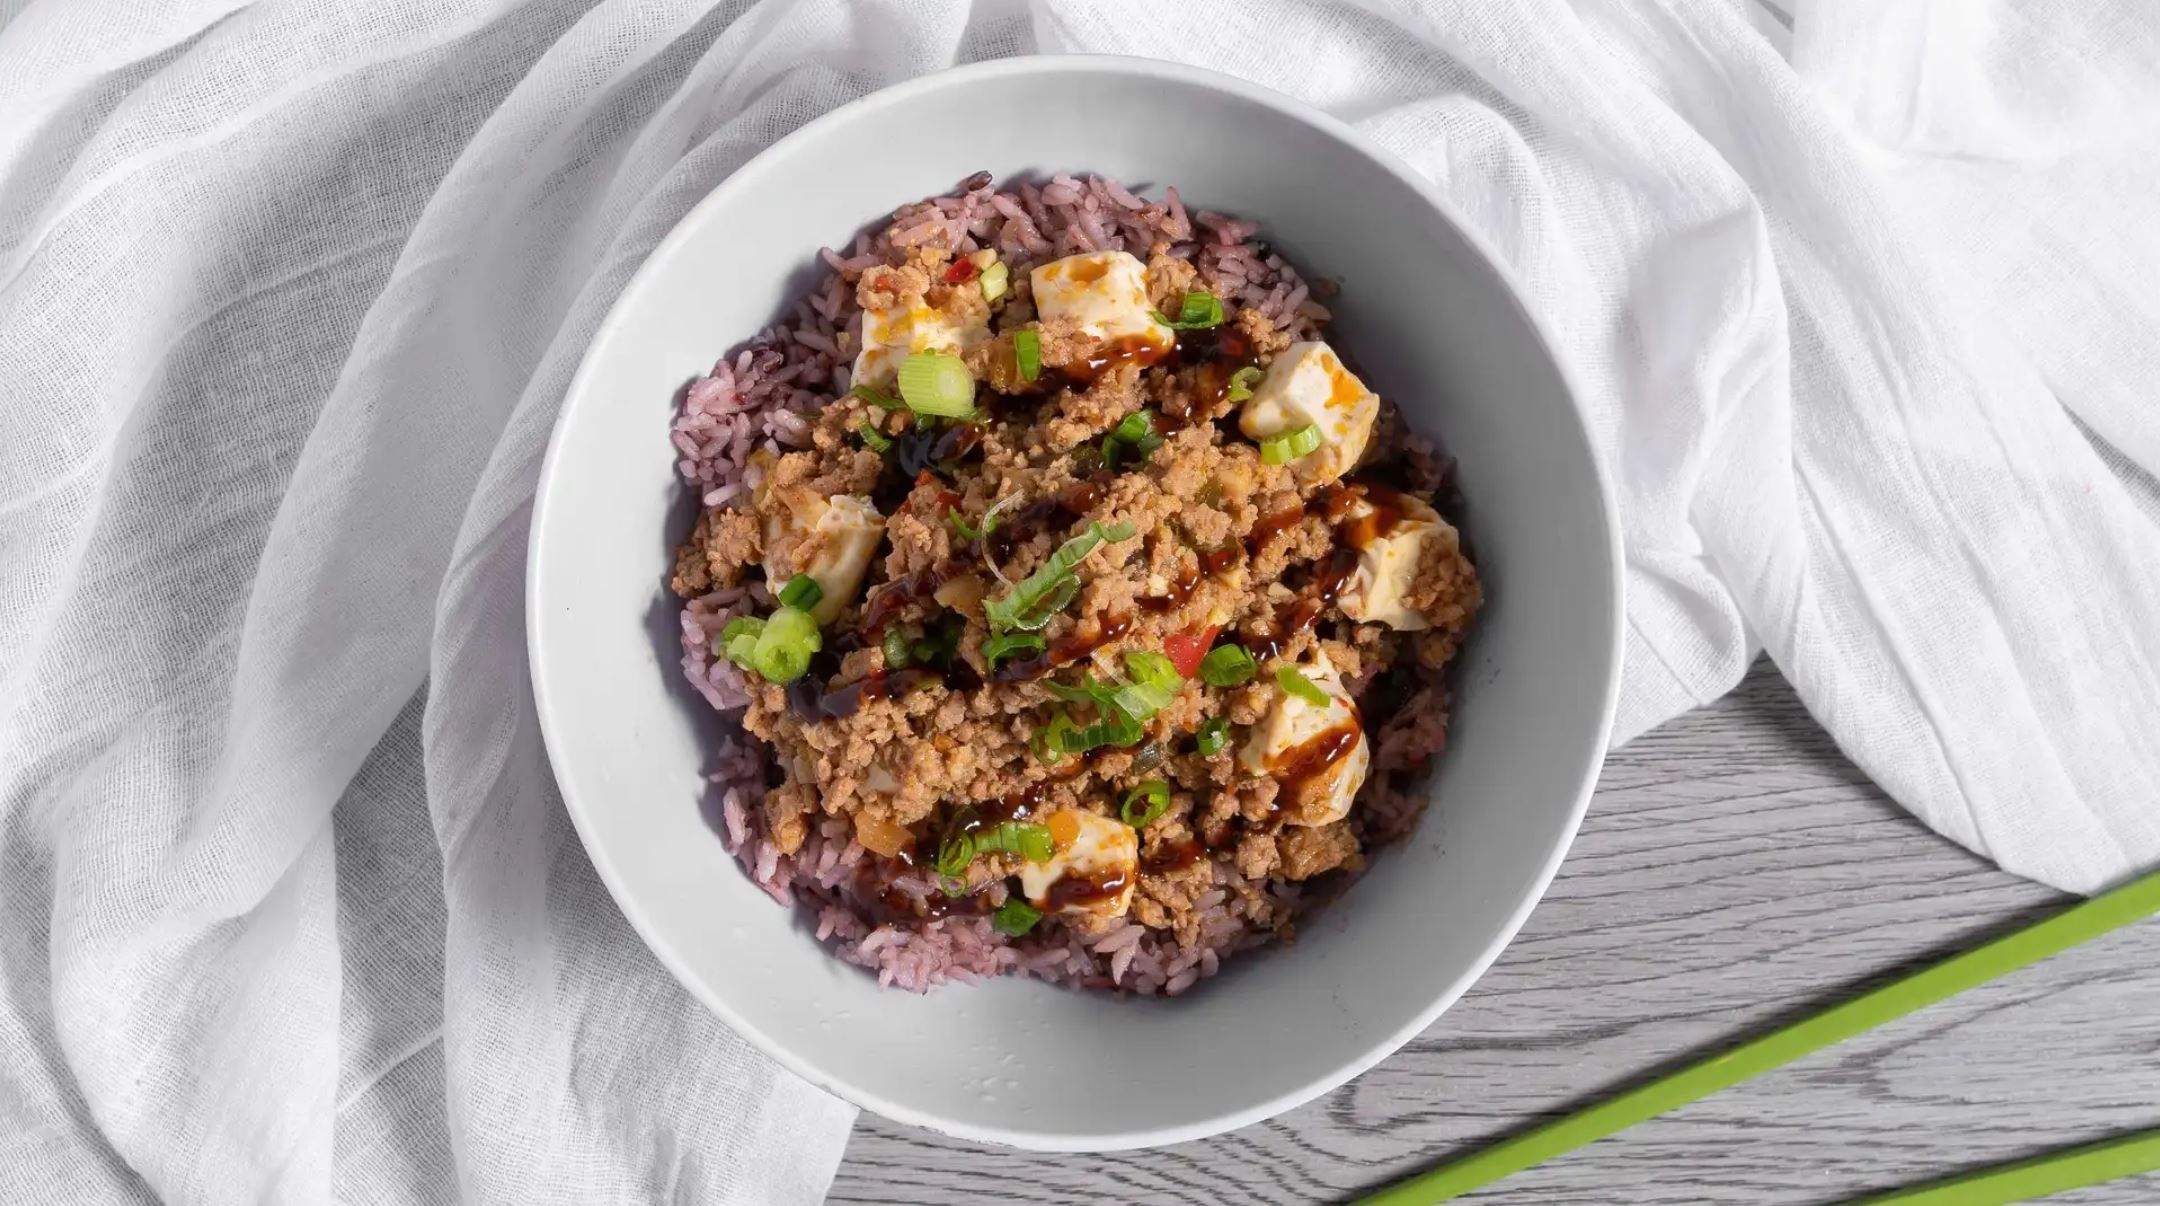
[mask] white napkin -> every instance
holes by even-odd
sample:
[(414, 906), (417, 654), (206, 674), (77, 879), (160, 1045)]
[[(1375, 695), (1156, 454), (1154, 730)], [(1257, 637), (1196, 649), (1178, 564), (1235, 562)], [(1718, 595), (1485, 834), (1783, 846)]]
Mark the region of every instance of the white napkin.
[(1519, 273), (1577, 365), (1626, 513), (1631, 621), (1622, 736), (1721, 694), (1765, 648), (1852, 757), (1928, 824), (2017, 872), (2085, 892), (2160, 858), (2160, 679), (2160, 422), (2150, 396), (2160, 378), (2160, 12), (2145, 0), (1804, 4), (1786, 25), (1750, 0), (1514, 0), (1494, 4), (1086, 3), (634, 2), (31, 2), (0, 27), (0, 1201), (807, 1201), (823, 1193), (853, 1113), (758, 1058), (694, 1004), (641, 948), (597, 883), (553, 793), (530, 710), (519, 610), (528, 498), (552, 415), (591, 329), (643, 255), (695, 200), (777, 135), (856, 95), (947, 63), (1035, 49), (1176, 56), (1285, 89), (1349, 119), (1429, 172)]

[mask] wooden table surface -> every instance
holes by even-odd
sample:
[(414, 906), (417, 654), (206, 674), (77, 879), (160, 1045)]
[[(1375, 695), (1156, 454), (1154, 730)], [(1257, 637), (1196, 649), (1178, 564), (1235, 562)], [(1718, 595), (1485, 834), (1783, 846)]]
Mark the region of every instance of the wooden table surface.
[[(2059, 894), (1997, 871), (1910, 820), (1841, 755), (1774, 672), (1760, 667), (1736, 695), (1640, 739), (1611, 758), (1583, 829), (1551, 890), (1492, 970), (1427, 1032), (1351, 1084), (1274, 1120), (1201, 1142), (1110, 1156), (1055, 1156), (985, 1148), (863, 1115), (831, 1191), (837, 1203), (1338, 1201), (1515, 1130), (2039, 916), (2061, 902)], [(1557, 1203), (1832, 1202), (2160, 1122), (2160, 921), (2147, 921), (1768, 1075), (1501, 1182), (1464, 1201)], [(2160, 1203), (2160, 1174), (2051, 1198), (2050, 1202)]]

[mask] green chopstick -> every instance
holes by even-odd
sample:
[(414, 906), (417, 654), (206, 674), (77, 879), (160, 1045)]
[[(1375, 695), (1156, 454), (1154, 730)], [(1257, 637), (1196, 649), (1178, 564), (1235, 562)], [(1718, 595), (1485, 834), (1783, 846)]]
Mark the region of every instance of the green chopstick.
[(1977, 1171), (1928, 1184), (1861, 1199), (1855, 1206), (2001, 1206), (2160, 1169), (2160, 1129), (2143, 1131)]
[[(2154, 872), (2046, 919), (1711, 1058), (1429, 1172), (1413, 1176), (1362, 1199), (1366, 1206), (1422, 1206), (1447, 1200), (1785, 1064), (2160, 911), (2160, 872)], [(2107, 1154), (2089, 1147), (2057, 1155), (2081, 1168), (2103, 1172), (2111, 1166)], [(1994, 1175), (2037, 1172), (2044, 1157), (2030, 1165), (2008, 1167)]]

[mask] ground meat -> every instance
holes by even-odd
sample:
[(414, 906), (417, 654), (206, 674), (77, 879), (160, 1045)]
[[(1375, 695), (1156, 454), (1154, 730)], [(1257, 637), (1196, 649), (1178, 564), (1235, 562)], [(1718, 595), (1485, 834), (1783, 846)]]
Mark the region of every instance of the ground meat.
[(1197, 273), (1189, 261), (1172, 256), (1161, 249), (1150, 255), (1145, 266), (1150, 299), (1155, 309), (1169, 315), (1175, 315), (1180, 311), (1183, 295), (1196, 287)]
[(717, 513), (709, 511), (700, 515), (690, 536), (677, 550), (674, 569), (670, 581), (670, 589), (680, 597), (687, 598), (703, 595), (712, 589), (712, 576), (705, 549), (708, 536)]
[(1347, 822), (1338, 821), (1322, 827), (1286, 827), (1274, 838), (1284, 876), (1291, 881), (1306, 880), (1339, 868), (1362, 869), (1362, 857), (1357, 840)]
[[(1227, 912), (1260, 929), (1287, 924), (1294, 883), (1363, 868), (1361, 816), (1314, 828), (1290, 824), (1276, 779), (1237, 753), (1282, 697), (1266, 659), (1323, 654), (1351, 692), (1439, 707), (1416, 687), (1454, 652), (1479, 601), (1476, 575), (1454, 538), (1430, 543), (1407, 594), (1433, 629), (1414, 635), (1348, 621), (1321, 592), (1338, 540), (1321, 487), (1302, 482), (1288, 465), (1267, 465), (1235, 427), (1226, 384), (1233, 369), (1271, 360), (1290, 338), (1225, 292), (1231, 326), (1154, 365), (1124, 360), (1090, 379), (1082, 365), (1101, 345), (1069, 322), (1036, 322), (1024, 272), (995, 307), (984, 301), (971, 263), (920, 246), (860, 275), (854, 297), (865, 308), (928, 306), (998, 332), (964, 356), (980, 385), (977, 417), (961, 426), (840, 396), (808, 419), (806, 444), (759, 462), (757, 488), (704, 515), (678, 554), (671, 586), (690, 597), (736, 584), (759, 561), (787, 568), (803, 556), (802, 517), (842, 494), (872, 496), (885, 516), (884, 539), (860, 598), (824, 631), (810, 674), (785, 687), (751, 676), (744, 729), (772, 747), (786, 781), (764, 797), (763, 825), (783, 854), (799, 849), (814, 826), (830, 840), (857, 843), (887, 868), (923, 867), (968, 811), (1041, 818), (1067, 808), (1116, 819), (1120, 803), (1157, 779), (1172, 790), (1171, 806), (1141, 834), (1142, 864), (1125, 917), (1190, 947)], [(1077, 754), (1045, 747), (1054, 722), (1076, 732), (1108, 725), (1118, 714), (1088, 690), (1129, 686), (1165, 650), (1200, 656), (1211, 641), (1243, 640), (1264, 663), (1251, 681), (1222, 687), (1180, 675), (1117, 742)], [(1033, 627), (996, 632), (988, 618), (1076, 537), (1129, 523), (1133, 534), (1096, 543), (1070, 571), (1071, 584)], [(1445, 727), (1387, 708), (1373, 741), (1375, 774), (1394, 775), (1430, 756)], [(975, 859), (946, 888), (978, 906), (1004, 899), (1022, 862), (1008, 851)], [(1175, 312), (1185, 291), (1210, 286), (1193, 263), (1157, 248), (1148, 261), (1148, 297), (1158, 309)], [(1106, 432), (1145, 407), (1164, 439), (1151, 449), (1103, 449)], [(1403, 459), (1412, 441), (1387, 436), (1373, 453), (1390, 485), (1430, 471)], [(1089, 936), (1123, 924), (1114, 916), (1075, 910), (1044, 921)], [(1041, 373), (1021, 380), (1013, 338), (1024, 329), (1040, 341)], [(1193, 735), (1218, 718), (1231, 724), (1225, 749), (1199, 756)], [(866, 447), (865, 425), (893, 446), (883, 454)]]

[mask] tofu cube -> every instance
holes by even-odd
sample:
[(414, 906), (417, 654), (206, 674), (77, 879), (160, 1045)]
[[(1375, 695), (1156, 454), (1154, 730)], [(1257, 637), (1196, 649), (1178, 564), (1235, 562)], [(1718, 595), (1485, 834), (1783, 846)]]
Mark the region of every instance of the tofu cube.
[(1044, 863), (1024, 863), (1019, 872), (1023, 893), (1035, 907), (1047, 913), (1088, 914), (1103, 920), (1121, 917), (1129, 908), (1139, 874), (1139, 838), (1134, 830), (1118, 820), (1077, 809), (1062, 809), (1048, 815), (1044, 821), (1052, 835), (1054, 856)]
[(1436, 541), (1455, 542), (1454, 529), (1422, 500), (1388, 491), (1376, 497), (1361, 497), (1352, 505), (1338, 529), (1358, 554), (1358, 562), (1338, 591), (1337, 602), (1344, 614), (1355, 621), (1382, 623), (1397, 630), (1422, 630), (1431, 626), (1409, 598), (1420, 563)]
[(1300, 670), (1330, 698), (1321, 706), (1281, 691), (1266, 717), (1255, 727), (1237, 755), (1240, 763), (1250, 774), (1272, 776), (1282, 784), (1277, 806), (1286, 825), (1323, 826), (1345, 818), (1369, 770), (1370, 748), (1361, 726), (1359, 714), (1329, 662), (1317, 655), (1314, 663)]
[(862, 346), (853, 366), (851, 382), (889, 391), (894, 388), (901, 363), (911, 354), (926, 352), (960, 355), (991, 338), (987, 306), (969, 307), (962, 318), (920, 303), (888, 310), (866, 310), (863, 315)]
[(860, 591), (873, 555), (883, 537), (885, 521), (868, 496), (844, 495), (826, 499), (811, 497), (771, 509), (766, 522), (765, 545), (768, 586), (775, 594), (799, 571), (817, 582), (823, 594), (811, 613), (821, 626), (833, 622)]
[(1273, 361), (1251, 397), (1241, 406), (1240, 429), (1255, 441), (1313, 424), (1322, 440), (1318, 448), (1291, 463), (1292, 470), (1306, 485), (1335, 481), (1356, 464), (1364, 452), (1379, 410), (1379, 398), (1343, 366), (1338, 356), (1324, 342), (1306, 341), (1292, 344)]
[(1083, 334), (1105, 342), (1129, 339), (1166, 351), (1175, 343), (1175, 332), (1155, 320), (1148, 296), (1145, 264), (1124, 251), (1097, 251), (1070, 256), (1036, 267), (1031, 274), (1033, 297), (1039, 318), (1046, 323), (1067, 320), (1077, 325)]

